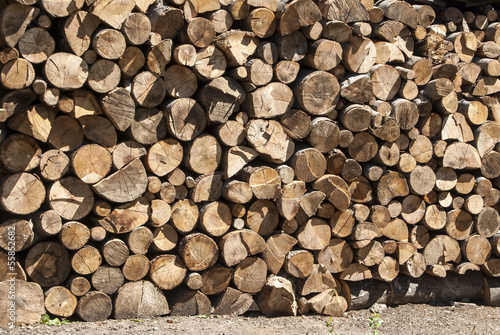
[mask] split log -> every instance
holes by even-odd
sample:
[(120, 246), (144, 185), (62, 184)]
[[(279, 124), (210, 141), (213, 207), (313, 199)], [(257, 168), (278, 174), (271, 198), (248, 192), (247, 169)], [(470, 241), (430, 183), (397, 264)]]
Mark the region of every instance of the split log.
[[(13, 280), (8, 280), (0, 282), (0, 292), (4, 298), (2, 300), (2, 314), (1, 312), (2, 320), (0, 324), (2, 327), (17, 326), (28, 324), (36, 323), (40, 321), (40, 315), (45, 313), (44, 298), (44, 294), (40, 286), (36, 283), (15, 279)], [(9, 310), (12, 306), (13, 302), (15, 305), (15, 313), (13, 318)], [(14, 291), (15, 293), (13, 300), (7, 299)]]

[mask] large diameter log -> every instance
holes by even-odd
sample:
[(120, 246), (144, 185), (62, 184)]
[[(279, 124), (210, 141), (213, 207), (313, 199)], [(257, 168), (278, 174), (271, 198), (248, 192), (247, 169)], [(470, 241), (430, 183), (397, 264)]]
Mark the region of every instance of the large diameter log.
[(29, 251), (25, 261), (25, 265), (26, 271), (30, 278), (39, 284), (43, 287), (49, 287), (61, 284), (67, 277), (71, 269), (70, 266), (70, 262), (68, 253), (64, 247), (60, 244), (55, 242), (41, 242), (32, 247)]
[(5, 210), (13, 214), (24, 215), (33, 213), (39, 209), (45, 197), (46, 192), (42, 182), (37, 175), (24, 172), (23, 173), (13, 174), (4, 180), (1, 187), (1, 198), (0, 198), (2, 206)]
[(1, 309), (0, 316), (1, 317), (0, 326), (5, 327), (11, 327), (40, 322), (40, 316), (45, 313), (44, 296), (42, 289), (37, 283), (14, 279), (0, 282), (0, 291), (2, 299), (0, 301), (0, 305)]
[(139, 159), (136, 159), (115, 173), (103, 179), (99, 182), (93, 185), (93, 188), (96, 193), (108, 200), (113, 202), (124, 203), (138, 199), (146, 190), (147, 186), (147, 178), (145, 168)]
[(171, 315), (191, 316), (194, 315), (209, 315), (211, 306), (209, 298), (203, 293), (199, 291), (184, 289), (186, 288), (182, 288), (177, 290), (172, 294), (168, 295), (171, 307)]
[(258, 299), (258, 304), (261, 312), (267, 316), (276, 316), (285, 315), (295, 316), (297, 312), (297, 304), (295, 300), (295, 294), (291, 283), (288, 279), (278, 276), (272, 275), (267, 279), (266, 283), (260, 293)]
[(151, 282), (143, 280), (144, 281), (131, 282), (124, 285), (119, 289), (116, 298), (114, 308), (114, 314), (115, 318), (120, 319), (140, 318), (145, 317), (151, 317), (168, 314), (170, 311), (166, 298), (161, 290)]
[(218, 258), (218, 248), (214, 240), (206, 235), (200, 233), (196, 233), (187, 236), (179, 243), (179, 252), (186, 266), (192, 271), (202, 271), (214, 265)]
[(243, 105), (243, 109), (250, 117), (259, 118), (270, 118), (282, 115), (288, 111), (292, 107), (294, 99), (293, 93), (289, 87), (282, 83), (271, 83), (254, 91), (249, 94), (248, 95)]
[[(214, 79), (202, 88), (199, 93), (199, 101), (206, 109), (206, 115), (208, 123), (226, 123), (232, 114), (240, 109), (240, 104), (244, 101), (246, 101), (246, 93), (239, 83), (231, 77), (219, 77)], [(256, 100), (255, 98), (256, 109), (261, 108), (265, 109), (264, 106), (267, 102), (262, 100), (261, 95), (255, 92)], [(281, 97), (285, 95), (279, 93), (276, 97)], [(247, 104), (253, 106), (250, 99)], [(287, 99), (293, 99), (291, 96)], [(254, 107), (250, 107), (251, 111)]]
[(219, 242), (220, 256), (225, 264), (228, 266), (233, 266), (239, 263), (250, 255), (254, 255), (264, 251), (266, 248), (266, 244), (263, 238), (257, 233), (252, 230), (243, 229), (230, 232), (222, 237)]
[(48, 58), (45, 64), (45, 74), (50, 83), (56, 87), (62, 89), (74, 89), (82, 87), (86, 81), (88, 76), (88, 65), (78, 56), (67, 53), (55, 53)]
[(166, 290), (170, 290), (176, 287), (181, 284), (187, 272), (187, 268), (179, 257), (174, 255), (160, 255), (152, 260), (150, 270), (150, 276), (153, 282), (161, 289)]
[(355, 73), (367, 73), (373, 66), (375, 64), (376, 50), (375, 46), (371, 40), (362, 37), (352, 36), (349, 40), (344, 49), (343, 59), (342, 61), (346, 68), (351, 71)]
[(307, 75), (302, 79), (298, 83), (294, 90), (298, 105), (304, 110), (310, 114), (315, 115), (322, 115), (326, 114), (337, 104), (340, 91), (340, 86), (334, 75), (324, 71), (316, 71)]
[(262, 157), (274, 163), (283, 163), (289, 159), (292, 155), (295, 147), (294, 143), (288, 136), (279, 122), (272, 120), (255, 119), (248, 122), (246, 126), (246, 136), (251, 145), (262, 155)]
[(63, 218), (70, 220), (78, 220), (89, 214), (94, 203), (94, 196), (90, 187), (80, 180), (74, 177), (66, 177), (55, 182), (50, 188), (48, 197), (50, 206)]
[(98, 291), (90, 291), (78, 301), (76, 313), (81, 319), (87, 322), (104, 321), (110, 316), (112, 312), (113, 304), (111, 298), (106, 294), (102, 292)]

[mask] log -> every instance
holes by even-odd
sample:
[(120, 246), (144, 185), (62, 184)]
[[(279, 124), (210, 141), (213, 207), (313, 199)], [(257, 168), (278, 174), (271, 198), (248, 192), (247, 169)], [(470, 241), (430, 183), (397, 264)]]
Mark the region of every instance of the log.
[(295, 316), (297, 312), (297, 305), (295, 301), (295, 294), (291, 283), (288, 279), (279, 276), (271, 275), (266, 282), (258, 297), (258, 303), (260, 311), (267, 316), (273, 316), (288, 315)]
[(148, 317), (152, 317), (167, 314), (170, 312), (169, 306), (165, 297), (162, 291), (152, 283), (144, 280), (144, 281), (131, 282), (124, 285), (118, 291), (115, 302), (114, 313), (114, 317), (118, 319), (124, 319)]
[(229, 287), (215, 299), (215, 306), (214, 313), (218, 315), (242, 315), (248, 311), (258, 308), (255, 303), (251, 295), (242, 292), (233, 288)]
[[(5, 280), (0, 283), (0, 291), (3, 297), (1, 304), (3, 313), (1, 313), (2, 321), (0, 324), (3, 327), (11, 327), (40, 322), (40, 315), (45, 313), (44, 298), (43, 292), (40, 286), (36, 283), (15, 279), (12, 280)], [(15, 307), (15, 313), (13, 316), (9, 310), (12, 306), (13, 303)], [(6, 298), (14, 292), (16, 293), (12, 300)]]
[(242, 229), (244, 230), (237, 230), (230, 232), (223, 236), (219, 242), (220, 256), (225, 264), (228, 266), (232, 266), (238, 264), (248, 256), (257, 254), (265, 250), (266, 246), (264, 239), (258, 234), (252, 230)]
[(206, 295), (199, 291), (181, 289), (173, 295), (169, 296), (170, 303), (172, 307), (172, 315), (210, 315), (210, 300)]
[(106, 294), (102, 292), (96, 291), (89, 291), (85, 296), (81, 297), (79, 301), (76, 310), (76, 314), (83, 320), (87, 322), (103, 321), (107, 319), (111, 315), (113, 306), (111, 298)]

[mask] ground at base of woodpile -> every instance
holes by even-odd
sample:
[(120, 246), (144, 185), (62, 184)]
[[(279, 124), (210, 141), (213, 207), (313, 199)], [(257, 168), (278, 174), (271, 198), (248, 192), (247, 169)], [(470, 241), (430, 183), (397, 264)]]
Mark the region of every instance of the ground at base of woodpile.
[[(109, 320), (101, 322), (73, 322), (67, 325), (51, 326), (39, 324), (11, 329), (0, 328), (0, 334), (8, 333), (13, 335), (50, 334), (57, 335), (83, 333), (87, 335), (116, 334), (132, 334), (136, 335), (155, 334), (181, 334), (185, 335), (214, 334), (243, 334), (247, 335), (278, 334), (294, 335), (303, 334), (369, 334), (374, 332), (369, 326), (369, 318), (374, 310), (364, 310), (348, 311), (345, 317), (330, 318), (325, 316), (305, 316), (268, 318), (261, 316), (240, 317), (234, 316), (220, 316), (164, 317), (129, 320)], [(378, 319), (384, 322), (376, 329), (383, 335), (418, 334), (441, 334), (468, 334), (472, 335), (489, 334), (500, 334), (500, 308), (460, 302), (445, 306), (427, 305), (405, 305), (390, 307), (383, 305), (375, 306), (375, 312), (379, 315)]]

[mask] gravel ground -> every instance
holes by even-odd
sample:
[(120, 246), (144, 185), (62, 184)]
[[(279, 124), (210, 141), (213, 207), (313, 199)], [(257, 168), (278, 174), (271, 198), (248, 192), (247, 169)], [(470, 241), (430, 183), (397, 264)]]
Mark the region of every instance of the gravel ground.
[[(222, 334), (268, 335), (275, 334), (297, 335), (310, 334), (371, 334), (368, 320), (371, 310), (348, 311), (345, 317), (337, 317), (332, 319), (334, 326), (329, 329), (327, 325), (329, 318), (324, 316), (308, 316), (267, 318), (256, 314), (242, 317), (215, 316), (172, 317), (173, 316), (133, 320), (109, 320), (101, 322), (84, 323), (75, 321), (68, 325), (54, 326), (49, 326), (41, 324), (19, 327), (12, 329), (0, 328), (0, 334), (27, 335), (50, 334), (83, 334), (87, 335), (116, 334), (132, 334), (136, 335), (157, 334), (181, 334), (189, 335)], [(379, 313), (382, 324), (378, 329), (381, 335), (420, 334), (459, 334), (480, 335), (500, 334), (500, 308), (479, 305), (468, 303), (456, 303), (450, 306), (414, 305), (408, 305), (389, 307), (382, 305), (373, 307)]]

